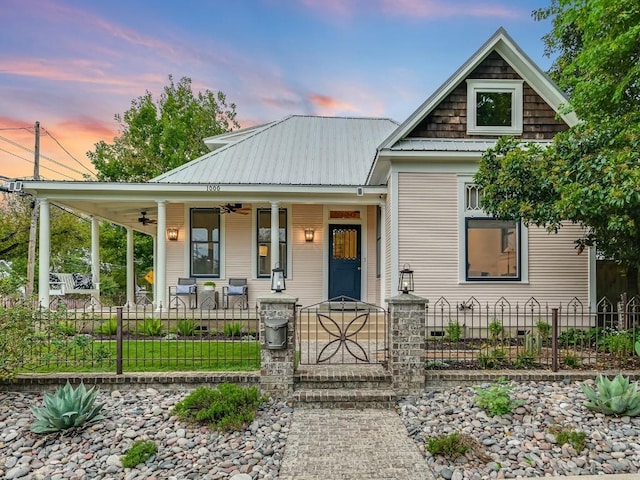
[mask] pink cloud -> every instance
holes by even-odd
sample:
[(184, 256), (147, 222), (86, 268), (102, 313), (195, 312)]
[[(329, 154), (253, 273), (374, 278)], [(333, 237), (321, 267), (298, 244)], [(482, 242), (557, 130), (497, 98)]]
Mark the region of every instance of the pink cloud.
[(358, 108), (354, 105), (340, 100), (334, 97), (313, 93), (309, 93), (308, 98), (312, 104), (316, 106), (320, 115), (336, 115), (337, 113), (352, 112), (358, 111)]

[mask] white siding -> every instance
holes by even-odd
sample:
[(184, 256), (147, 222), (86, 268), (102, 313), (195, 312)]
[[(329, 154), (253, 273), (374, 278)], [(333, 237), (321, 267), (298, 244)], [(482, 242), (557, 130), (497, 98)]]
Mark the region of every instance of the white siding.
[(367, 302), (373, 304), (380, 305), (379, 293), (380, 291), (380, 281), (376, 276), (377, 255), (376, 248), (376, 238), (377, 206), (369, 206), (367, 209), (367, 225), (363, 226), (367, 231), (367, 245), (363, 245), (363, 255), (367, 261), (363, 263), (362, 268), (366, 269), (367, 281)]
[(465, 300), (474, 295), (480, 302), (494, 302), (502, 295), (510, 301), (525, 301), (533, 296), (540, 302), (565, 303), (576, 296), (586, 307), (588, 300), (588, 254), (577, 256), (572, 243), (579, 236), (577, 226), (568, 226), (562, 229), (559, 234), (548, 234), (542, 229), (530, 228), (528, 245), (529, 269), (529, 282), (459, 282), (458, 235), (465, 232), (458, 232), (458, 190), (457, 176), (452, 173), (399, 173), (399, 264), (409, 263), (414, 271), (415, 293), (433, 301), (444, 295), (450, 302)]

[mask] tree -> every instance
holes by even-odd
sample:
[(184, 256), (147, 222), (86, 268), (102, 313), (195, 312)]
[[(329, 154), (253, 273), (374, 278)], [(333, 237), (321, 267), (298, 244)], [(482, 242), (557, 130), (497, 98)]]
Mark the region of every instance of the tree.
[(578, 254), (587, 246), (596, 245), (599, 253), (620, 263), (627, 271), (628, 293), (637, 294), (637, 275), (640, 264), (640, 48), (640, 3), (619, 0), (552, 0), (551, 7), (533, 12), (537, 19), (552, 18), (553, 29), (545, 38), (548, 54), (558, 54), (550, 73), (560, 86), (570, 93), (570, 104), (564, 108), (576, 111), (581, 123), (556, 136), (550, 146), (545, 149), (533, 144), (523, 144), (514, 139), (502, 139), (483, 156), (475, 181), (484, 191), (483, 206), (487, 212), (502, 218), (513, 218), (556, 231), (567, 221), (583, 225), (585, 234), (575, 242)]
[(156, 102), (150, 92), (132, 101), (131, 108), (122, 115), (114, 115), (119, 125), (120, 136), (115, 137), (112, 145), (100, 140), (96, 145), (95, 151), (87, 153), (97, 172), (100, 181), (110, 181), (143, 182), (194, 159), (208, 151), (203, 142), (203, 138), (227, 132), (240, 126), (236, 120), (235, 104), (227, 105), (225, 95), (221, 92), (214, 93), (208, 90), (203, 93), (194, 94), (191, 87), (191, 79), (184, 77), (176, 84), (169, 75), (169, 85), (165, 86), (160, 98)]

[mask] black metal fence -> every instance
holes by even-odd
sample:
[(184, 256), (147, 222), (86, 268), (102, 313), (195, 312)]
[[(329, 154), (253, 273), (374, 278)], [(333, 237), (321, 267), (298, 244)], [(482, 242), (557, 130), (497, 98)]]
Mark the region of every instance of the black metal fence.
[(155, 311), (152, 305), (136, 305), (129, 307), (111, 307), (84, 305), (80, 308), (68, 308), (67, 304), (61, 302), (56, 309), (34, 308), (20, 304), (4, 305), (16, 312), (22, 310), (29, 319), (20, 327), (30, 330), (24, 333), (33, 337), (32, 347), (20, 371), (47, 372), (81, 371), (90, 372), (191, 371), (256, 370), (260, 368), (260, 350), (258, 334), (258, 311), (256, 307), (243, 309), (238, 305), (228, 309), (200, 308), (192, 309), (180, 303), (177, 308)]
[(546, 369), (585, 369), (632, 368), (640, 366), (640, 358), (635, 352), (636, 342), (640, 341), (640, 300), (636, 297), (615, 302), (602, 298), (594, 310), (574, 297), (565, 303), (554, 305), (543, 303), (532, 297), (526, 301), (513, 303), (503, 297), (491, 303), (482, 303), (473, 297), (460, 301), (451, 301), (442, 297), (428, 305), (426, 312), (426, 367), (432, 369), (495, 369), (499, 368)]

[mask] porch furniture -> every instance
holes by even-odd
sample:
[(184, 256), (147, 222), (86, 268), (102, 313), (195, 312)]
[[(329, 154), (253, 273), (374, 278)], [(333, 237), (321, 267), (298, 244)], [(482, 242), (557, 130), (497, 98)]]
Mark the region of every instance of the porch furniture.
[(181, 297), (188, 297), (189, 308), (194, 309), (198, 306), (198, 301), (196, 280), (193, 278), (178, 278), (177, 285), (169, 286), (169, 306), (171, 309), (172, 302), (175, 302), (175, 308), (179, 307), (179, 302), (185, 302), (179, 298)]
[(49, 273), (49, 296), (62, 296), (74, 294), (97, 296), (99, 295), (99, 284), (93, 281), (93, 276), (76, 273)]
[(141, 287), (136, 284), (135, 287), (135, 305), (149, 305), (153, 303), (150, 297), (150, 293), (143, 287)]
[(219, 300), (218, 299), (218, 291), (214, 289), (215, 290), (203, 290), (200, 294), (200, 299), (199, 308), (206, 310), (213, 309), (217, 309)]
[(228, 286), (222, 287), (223, 308), (228, 310), (230, 301), (234, 301), (241, 300), (243, 309), (248, 309), (248, 286), (246, 278), (230, 278)]

